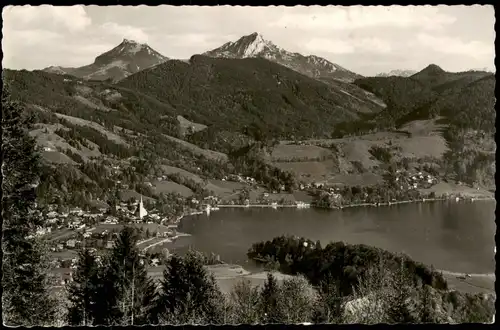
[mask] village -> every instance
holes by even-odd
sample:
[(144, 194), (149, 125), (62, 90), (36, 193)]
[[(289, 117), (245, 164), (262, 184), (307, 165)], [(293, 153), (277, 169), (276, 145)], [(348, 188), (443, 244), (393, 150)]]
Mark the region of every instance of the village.
[[(184, 215), (207, 214), (225, 207), (287, 207), (302, 208), (317, 207), (340, 208), (352, 205), (367, 205), (388, 202), (388, 205), (409, 199), (422, 198), (419, 189), (425, 189), (437, 183), (438, 179), (428, 172), (396, 170), (387, 178), (383, 197), (378, 188), (366, 187), (349, 187), (323, 182), (299, 183), (295, 195), (300, 194), (305, 202), (294, 198), (286, 198), (288, 194), (278, 191), (268, 191), (259, 187), (254, 178), (237, 175), (225, 177), (221, 180), (242, 183), (247, 187), (236, 192), (237, 199), (224, 199), (211, 195), (201, 198), (190, 197), (183, 199), (183, 213), (175, 216), (162, 214), (153, 203), (143, 203), (142, 194), (139, 199), (131, 198), (127, 202), (121, 201), (112, 209), (104, 202), (98, 202), (92, 210), (84, 210), (78, 207), (63, 211), (55, 205), (48, 205), (46, 216), (48, 225), (46, 228), (40, 228), (37, 233), (48, 240), (53, 259), (53, 266), (63, 282), (71, 279), (71, 269), (75, 267), (78, 249), (84, 246), (99, 253), (113, 248), (113, 240), (126, 224), (137, 228), (139, 239), (137, 244), (150, 268), (160, 266), (169, 255), (169, 250), (163, 245), (172, 242), (184, 234), (177, 232), (177, 225)], [(254, 190), (253, 198), (249, 195)], [(388, 191), (387, 186), (392, 187)]]

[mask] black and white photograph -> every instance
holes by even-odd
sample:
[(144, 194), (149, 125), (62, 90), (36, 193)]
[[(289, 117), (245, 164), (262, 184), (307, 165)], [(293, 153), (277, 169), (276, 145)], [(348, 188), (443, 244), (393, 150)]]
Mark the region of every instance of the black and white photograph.
[(493, 5), (341, 6), (244, 6), (148, 5), (137, 2), (136, 6), (61, 5), (2, 5), (1, 207), (2, 211), (2, 323), (9, 327), (214, 325), (423, 324), (495, 323), (496, 217), (495, 9)]

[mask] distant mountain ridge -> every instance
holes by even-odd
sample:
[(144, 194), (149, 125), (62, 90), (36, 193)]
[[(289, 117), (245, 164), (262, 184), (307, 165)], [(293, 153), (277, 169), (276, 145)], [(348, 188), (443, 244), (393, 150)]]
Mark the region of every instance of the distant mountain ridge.
[(146, 44), (138, 43), (132, 40), (124, 39), (119, 45), (108, 51), (96, 57), (94, 63), (84, 66), (76, 68), (68, 68), (57, 66), (51, 66), (42, 70), (46, 72), (61, 74), (69, 74), (81, 78), (92, 80), (104, 80), (109, 79), (116, 81), (124, 78), (132, 74), (167, 61), (169, 59), (159, 53)]
[(314, 55), (305, 56), (298, 53), (293, 53), (279, 47), (270, 41), (264, 39), (261, 34), (256, 32), (242, 37), (234, 42), (228, 42), (218, 48), (202, 53), (206, 56), (220, 58), (228, 58), (239, 59), (260, 57), (287, 67), (305, 75), (315, 78), (319, 78), (334, 79), (347, 82), (351, 82), (358, 78), (362, 78), (362, 76), (346, 69), (337, 64), (332, 63), (325, 59)]
[(408, 77), (391, 76), (387, 77), (372, 77), (356, 80), (355, 84), (364, 89), (371, 92), (386, 102), (387, 106), (385, 113), (398, 124), (402, 124), (412, 120), (432, 118), (438, 116), (445, 116), (452, 121), (460, 120), (460, 123), (468, 127), (485, 130), (492, 130), (494, 126), (494, 102), (495, 79), (494, 74), (482, 71), (448, 72), (437, 65), (431, 64), (422, 70)]
[(380, 73), (375, 76), (378, 77), (386, 77), (395, 76), (404, 77), (408, 77), (416, 73), (418, 71), (412, 70), (405, 70), (395, 69), (397, 70), (392, 70), (388, 72), (384, 73)]

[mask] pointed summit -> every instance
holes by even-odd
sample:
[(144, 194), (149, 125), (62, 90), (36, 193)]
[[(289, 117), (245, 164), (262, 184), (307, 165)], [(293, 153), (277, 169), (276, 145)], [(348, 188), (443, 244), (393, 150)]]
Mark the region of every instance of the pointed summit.
[(250, 34), (242, 37), (236, 41), (226, 43), (220, 47), (204, 53), (203, 55), (211, 57), (239, 59), (248, 58), (263, 58), (287, 67), (298, 72), (314, 78), (328, 78), (346, 81), (353, 81), (354, 79), (361, 78), (361, 76), (347, 70), (342, 67), (327, 60), (313, 55), (306, 56), (296, 53), (292, 53), (277, 46), (273, 42), (266, 40), (259, 32), (254, 32)]
[(211, 57), (236, 58), (240, 58), (259, 57), (267, 52), (278, 51), (278, 49), (275, 45), (268, 41), (263, 38), (261, 34), (256, 32), (242, 37), (234, 42), (228, 42), (222, 46), (218, 48), (207, 52), (203, 54)]
[(431, 64), (429, 65), (421, 71), (420, 72), (420, 73), (424, 73), (432, 75), (441, 74), (446, 72), (442, 69), (442, 68), (435, 64)]
[(105, 80), (110, 78), (115, 81), (147, 68), (160, 64), (168, 60), (168, 58), (155, 51), (151, 47), (146, 44), (139, 43), (133, 40), (124, 38), (121, 43), (112, 49), (96, 57), (94, 63), (89, 65), (77, 68), (63, 68), (63, 70), (59, 70), (55, 67), (43, 69), (48, 72), (61, 71), (61, 73), (67, 73), (81, 78), (99, 80)]
[(448, 73), (442, 69), (442, 68), (435, 64), (431, 64), (427, 66), (427, 67), (411, 76), (411, 78), (429, 81), (433, 81), (437, 79), (440, 79), (440, 77), (444, 76)]

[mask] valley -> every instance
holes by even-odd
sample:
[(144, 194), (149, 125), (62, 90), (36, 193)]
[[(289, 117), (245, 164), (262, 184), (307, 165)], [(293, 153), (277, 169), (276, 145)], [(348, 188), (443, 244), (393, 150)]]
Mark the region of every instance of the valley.
[[(82, 66), (51, 66), (40, 70), (4, 69), (2, 102), (6, 109), (3, 125), (8, 134), (5, 144), (11, 177), (4, 186), (10, 191), (10, 239), (22, 241), (41, 257), (52, 295), (67, 295), (66, 289), (79, 290), (74, 284), (86, 280), (101, 284), (97, 291), (129, 278), (142, 280), (137, 287), (132, 280), (130, 304), (148, 305), (165, 279), (223, 301), (239, 289), (246, 298), (266, 291), (272, 283), (272, 271), (283, 295), (291, 284), (311, 289), (324, 306), (314, 306), (317, 313), (334, 299), (354, 301), (371, 297), (361, 290), (395, 292), (402, 285), (394, 275), (402, 275), (415, 296), (434, 295), (442, 321), (454, 322), (466, 317), (484, 319), (490, 312), (493, 291), (491, 217), (495, 197), (496, 145), (495, 74), (485, 71), (449, 72), (432, 63), (419, 70), (392, 70), (372, 76), (361, 75), (323, 57), (285, 50), (256, 32), (226, 41), (220, 46), (182, 60), (163, 55), (146, 44), (127, 39)], [(171, 317), (197, 299), (188, 294), (171, 315), (148, 311), (132, 312), (130, 325), (148, 313), (157, 313), (155, 320), (140, 319), (139, 324), (168, 322), (160, 317)], [(122, 314), (129, 293), (120, 287), (108, 295), (123, 295)], [(155, 308), (164, 308), (169, 302), (154, 300)], [(204, 279), (193, 287), (191, 273)], [(136, 288), (145, 302), (136, 303)], [(96, 313), (106, 324), (108, 315)], [(21, 152), (31, 153), (31, 158), (21, 158)]]
[[(159, 211), (163, 220), (153, 219), (143, 221), (172, 224), (185, 213), (202, 211), (209, 205), (308, 205), (331, 208), (404, 202), (415, 200), (463, 197), (478, 199), (492, 198), (492, 173), (485, 158), (479, 167), (459, 174), (452, 158), (456, 153), (456, 136), (450, 134), (456, 126), (456, 118), (449, 117), (445, 105), (448, 98), (459, 98), (489, 76), (485, 72), (448, 73), (432, 65), (418, 73), (404, 77), (357, 78), (354, 82), (323, 82), (325, 77), (302, 76), (297, 68), (291, 70), (266, 60), (260, 54), (230, 55), (234, 45), (221, 53), (215, 50), (206, 54), (214, 58), (194, 56), (186, 63), (169, 59), (112, 83), (71, 77), (71, 70), (56, 74), (51, 71), (4, 71), (13, 98), (19, 100), (38, 121), (30, 134), (36, 139), (48, 172), (38, 189), (46, 204), (91, 209), (96, 202), (112, 213), (117, 201), (144, 200), (150, 208)], [(127, 40), (111, 51), (97, 58), (96, 62), (126, 54), (133, 62), (135, 51), (149, 46)], [(465, 152), (468, 144), (477, 158), (491, 157), (496, 147), (487, 147), (487, 135), (480, 140), (483, 150), (471, 145), (474, 138), (459, 146)], [(405, 99), (415, 95), (422, 99), (421, 104), (431, 102), (430, 111), (438, 115), (425, 118), (425, 110), (406, 107)], [(239, 41), (241, 45), (263, 43), (271, 50), (278, 48), (253, 34)], [(403, 88), (397, 100), (377, 89), (384, 84)], [(476, 135), (491, 131), (491, 126), (480, 126), (478, 121), (465, 131)], [(362, 128), (334, 139), (338, 125)], [(164, 201), (176, 199), (178, 206), (162, 210)], [(376, 122), (367, 130), (363, 130), (363, 123)], [(411, 120), (408, 115), (416, 112), (421, 114)], [(84, 193), (77, 186), (86, 186)], [(386, 192), (380, 196), (380, 187)]]

